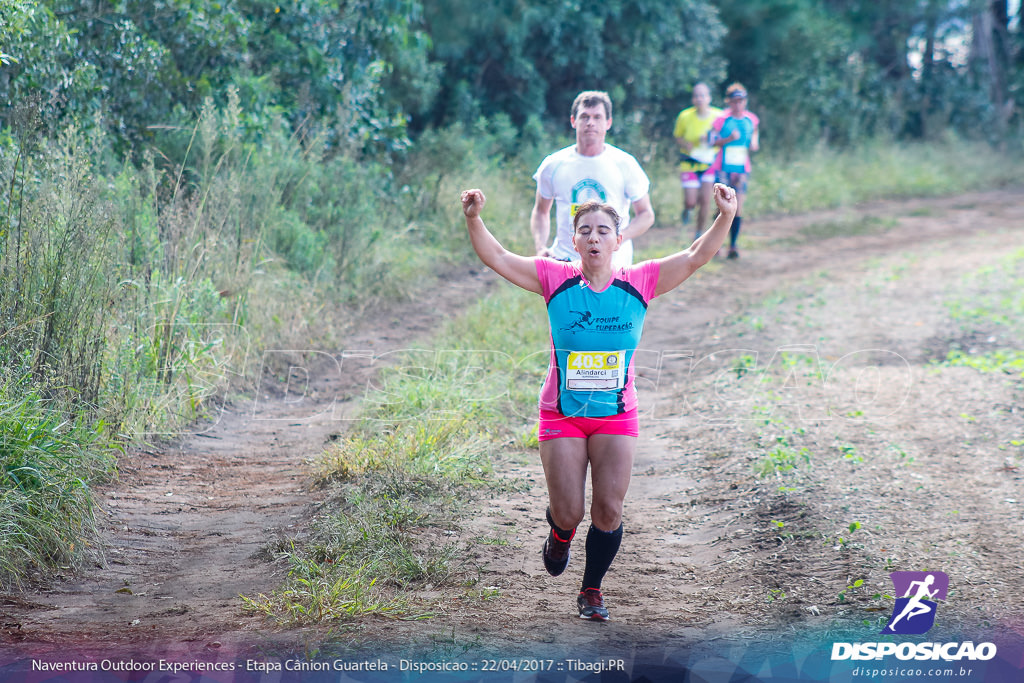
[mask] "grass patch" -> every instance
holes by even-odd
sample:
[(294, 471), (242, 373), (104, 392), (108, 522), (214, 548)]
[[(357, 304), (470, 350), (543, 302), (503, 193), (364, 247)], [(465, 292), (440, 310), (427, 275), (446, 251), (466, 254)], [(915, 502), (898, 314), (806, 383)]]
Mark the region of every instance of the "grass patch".
[(12, 382), (0, 383), (0, 587), (18, 586), (28, 578), (45, 578), (48, 568), (76, 569), (95, 546), (96, 534), (92, 485), (113, 472), (113, 454), (102, 446), (103, 424), (67, 421), (62, 410), (56, 410), (36, 393), (21, 393)]
[(755, 473), (760, 477), (766, 477), (774, 475), (781, 476), (805, 468), (810, 468), (812, 459), (811, 451), (805, 447), (795, 447), (791, 445), (783, 437), (779, 437), (779, 442), (765, 453), (765, 454), (754, 466)]
[(488, 597), (473, 588), (477, 579), (454, 559), (464, 557), (471, 539), (461, 539), (460, 522), (483, 490), (499, 490), (503, 485), (494, 474), (493, 461), (509, 446), (523, 448), (530, 418), (522, 407), (533, 403), (548, 356), (534, 349), (544, 349), (546, 330), (542, 304), (532, 295), (505, 286), (448, 324), (431, 348), (407, 352), (398, 364), (380, 375), (375, 393), (368, 397), (360, 424), (309, 463), (316, 479), (330, 492), (306, 539), (273, 549), (288, 559), (289, 579), (276, 592), (245, 599), (247, 607), (289, 624), (343, 621), (369, 614), (406, 618), (425, 618), (432, 614), (430, 600), (419, 597), (421, 591), (444, 588), (466, 591), (467, 597)]
[[(791, 214), (863, 204), (884, 199), (956, 195), (967, 191), (1003, 188), (1014, 184), (1024, 168), (1019, 157), (993, 149), (984, 143), (950, 139), (926, 144), (897, 144), (883, 140), (865, 141), (852, 150), (838, 150), (823, 146), (790, 160), (772, 153), (769, 147), (754, 156), (748, 197), (744, 206), (744, 215), (752, 218), (774, 214)], [(644, 167), (652, 179), (651, 197), (661, 225), (677, 225), (682, 205), (682, 194), (671, 154), (662, 154)]]
[(461, 549), (454, 537), (466, 504), (475, 498), (477, 488), (486, 485), (492, 470), (485, 458), (491, 445), (476, 436), (463, 419), (436, 423), (404, 422), (379, 435), (368, 421), (342, 443), (332, 447), (314, 463), (329, 493), (305, 540), (280, 544), (271, 551), (287, 559), (290, 573), (284, 585), (270, 594), (244, 598), (245, 606), (289, 625), (347, 621), (369, 614), (409, 618), (429, 616), (430, 607), (415, 597), (417, 591), (435, 586), (450, 586), (460, 582), (461, 570), (454, 561)]
[(964, 275), (956, 285), (946, 304), (950, 317), (964, 329), (971, 332), (999, 329), (1015, 334), (1024, 333), (1024, 260), (1024, 248), (1019, 248), (1001, 257), (996, 263)]
[(969, 354), (954, 349), (949, 352), (943, 365), (955, 367), (970, 367), (985, 373), (1002, 373), (1015, 376), (1019, 378), (1024, 378), (1024, 351), (1018, 350), (1002, 349), (979, 354)]
[(840, 220), (812, 223), (801, 228), (795, 236), (777, 240), (773, 244), (782, 246), (803, 244), (810, 240), (822, 240), (841, 237), (851, 237), (878, 234), (890, 230), (898, 225), (898, 221), (892, 218), (886, 218), (871, 216), (859, 216)]
[[(955, 324), (966, 343), (958, 342), (956, 346), (967, 346), (967, 348), (950, 348), (941, 366), (970, 367), (985, 373), (1002, 373), (1024, 378), (1024, 351), (1017, 347), (1024, 332), (1024, 249), (1018, 249), (1001, 258), (998, 262), (964, 275), (955, 286), (945, 304), (951, 320)], [(985, 350), (978, 350), (979, 338), (989, 347)], [(991, 348), (996, 344), (1002, 344), (1002, 348)]]
[(291, 624), (321, 623), (327, 621), (347, 621), (368, 613), (387, 614), (399, 611), (405, 606), (395, 599), (386, 597), (377, 588), (373, 579), (367, 581), (363, 579), (364, 568), (360, 567), (352, 571), (336, 572), (332, 566), (305, 559), (293, 554), (288, 556), (291, 563), (288, 586), (270, 598), (262, 595), (254, 599), (242, 597), (244, 604), (252, 610), (275, 616), (284, 623)]
[[(965, 191), (1005, 187), (1012, 183), (1012, 177), (1007, 174), (991, 162), (1002, 155), (983, 143), (952, 140), (922, 144), (894, 144), (881, 140), (866, 142), (855, 149), (842, 152), (823, 147), (789, 162), (779, 162), (770, 157), (755, 158), (749, 199), (744, 212), (753, 215), (803, 212), (809, 210), (855, 205), (884, 199), (954, 195)], [(1007, 156), (1004, 163), (1019, 168), (1020, 161)]]
[(317, 479), (323, 482), (335, 480), (346, 481), (372, 472), (383, 471), (401, 472), (413, 476), (436, 477), (448, 480), (473, 482), (484, 480), (491, 466), (484, 459), (488, 444), (466, 415), (442, 420), (403, 420), (379, 429), (378, 421), (367, 421), (338, 443), (332, 445), (312, 462)]

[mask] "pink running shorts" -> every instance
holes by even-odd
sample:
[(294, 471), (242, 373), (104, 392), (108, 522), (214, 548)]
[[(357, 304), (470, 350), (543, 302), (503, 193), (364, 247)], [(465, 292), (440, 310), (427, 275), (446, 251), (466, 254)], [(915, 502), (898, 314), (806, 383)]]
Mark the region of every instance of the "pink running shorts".
[(605, 417), (567, 417), (556, 411), (541, 410), (538, 435), (539, 441), (544, 441), (561, 438), (586, 438), (595, 434), (623, 435), (636, 437), (639, 433), (638, 412), (635, 408), (624, 413)]

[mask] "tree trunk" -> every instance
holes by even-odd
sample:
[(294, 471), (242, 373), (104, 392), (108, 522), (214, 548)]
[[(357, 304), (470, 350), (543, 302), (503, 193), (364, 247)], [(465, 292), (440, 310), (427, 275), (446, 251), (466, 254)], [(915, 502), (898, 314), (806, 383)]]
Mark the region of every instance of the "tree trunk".
[(934, 82), (935, 50), (939, 8), (937, 0), (929, 0), (925, 20), (925, 45), (922, 60), (921, 88), (922, 92), (920, 119), (922, 139), (929, 139), (931, 128), (931, 120), (934, 115), (932, 111), (932, 95), (934, 91)]
[(996, 131), (1000, 138), (1005, 138), (1008, 128), (1008, 124), (1014, 110), (1014, 104), (1009, 94), (1007, 73), (1011, 58), (1008, 25), (1008, 11), (1007, 0), (993, 0), (972, 18), (973, 40), (971, 48), (971, 55), (975, 72), (987, 87), (989, 98), (995, 112)]

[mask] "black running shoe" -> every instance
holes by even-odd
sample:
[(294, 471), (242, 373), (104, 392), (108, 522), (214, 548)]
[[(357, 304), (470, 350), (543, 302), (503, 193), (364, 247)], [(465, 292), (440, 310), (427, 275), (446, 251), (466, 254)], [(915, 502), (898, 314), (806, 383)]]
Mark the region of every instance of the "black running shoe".
[(734, 247), (730, 247), (727, 255), (727, 259), (735, 259), (739, 258), (739, 251)]
[(600, 621), (607, 621), (610, 619), (608, 611), (605, 607), (601, 590), (592, 588), (587, 588), (579, 593), (577, 602), (579, 610), (579, 615), (581, 619)]
[(567, 541), (559, 540), (552, 531), (544, 543), (542, 551), (542, 555), (545, 567), (548, 573), (552, 576), (558, 576), (563, 573), (569, 564), (570, 554), (571, 538)]

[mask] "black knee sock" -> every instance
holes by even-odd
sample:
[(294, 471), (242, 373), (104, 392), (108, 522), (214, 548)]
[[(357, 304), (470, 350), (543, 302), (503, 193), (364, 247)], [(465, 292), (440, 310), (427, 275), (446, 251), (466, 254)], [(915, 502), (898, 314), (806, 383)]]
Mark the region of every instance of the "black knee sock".
[(741, 228), (742, 221), (742, 217), (737, 215), (734, 218), (730, 227), (730, 248), (735, 248)]
[(546, 518), (551, 528), (551, 532), (555, 537), (556, 540), (563, 542), (570, 542), (574, 537), (577, 529), (565, 530), (554, 524), (549, 507), (546, 511)]
[(582, 588), (601, 588), (601, 583), (620, 547), (623, 530), (622, 523), (618, 528), (610, 532), (602, 531), (591, 524), (586, 539), (586, 561), (583, 579)]

